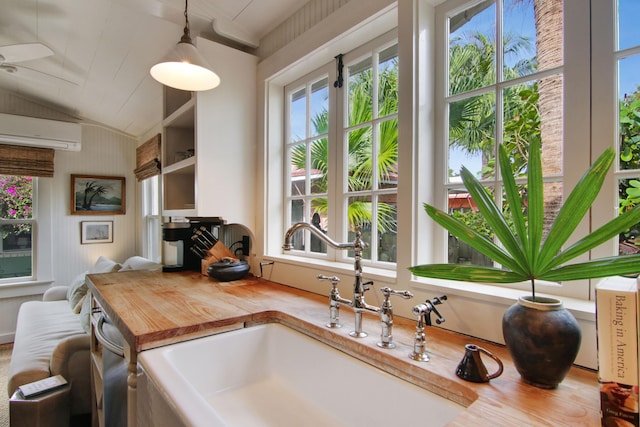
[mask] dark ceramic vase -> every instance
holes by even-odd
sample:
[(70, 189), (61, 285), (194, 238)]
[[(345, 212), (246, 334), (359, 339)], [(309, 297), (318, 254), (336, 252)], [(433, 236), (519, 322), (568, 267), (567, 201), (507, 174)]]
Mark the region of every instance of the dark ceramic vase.
[(502, 325), (504, 339), (516, 368), (525, 382), (540, 388), (549, 389), (555, 388), (564, 378), (573, 364), (579, 350), (581, 341), (581, 331), (575, 318), (569, 311), (565, 309), (560, 301), (554, 298), (536, 297), (535, 302), (529, 296), (521, 298), (504, 313)]

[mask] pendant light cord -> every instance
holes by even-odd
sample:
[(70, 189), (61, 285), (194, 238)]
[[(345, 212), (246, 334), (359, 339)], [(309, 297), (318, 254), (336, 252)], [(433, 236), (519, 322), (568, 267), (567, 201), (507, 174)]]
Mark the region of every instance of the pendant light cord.
[(188, 16), (187, 9), (188, 11), (188, 0), (185, 0), (185, 12), (184, 10), (185, 22), (184, 33), (182, 37), (181, 38), (181, 42), (186, 43), (193, 44), (190, 35), (190, 30)]

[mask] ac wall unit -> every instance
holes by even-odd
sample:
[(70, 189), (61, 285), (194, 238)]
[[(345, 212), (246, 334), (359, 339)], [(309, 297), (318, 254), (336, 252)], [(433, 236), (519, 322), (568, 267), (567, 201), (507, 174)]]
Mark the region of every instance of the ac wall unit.
[(81, 151), (81, 129), (80, 125), (76, 123), (64, 122), (53, 120), (6, 114), (0, 113), (0, 143), (5, 144), (22, 145), (70, 151)]

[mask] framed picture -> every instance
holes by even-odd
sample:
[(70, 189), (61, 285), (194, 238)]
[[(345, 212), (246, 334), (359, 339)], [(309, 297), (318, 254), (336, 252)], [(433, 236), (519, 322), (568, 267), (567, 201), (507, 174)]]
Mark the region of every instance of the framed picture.
[(113, 221), (81, 221), (81, 244), (109, 243), (113, 243)]
[(126, 189), (124, 177), (104, 176), (79, 175), (71, 174), (71, 206), (70, 213), (73, 215), (112, 215), (125, 214), (126, 210)]

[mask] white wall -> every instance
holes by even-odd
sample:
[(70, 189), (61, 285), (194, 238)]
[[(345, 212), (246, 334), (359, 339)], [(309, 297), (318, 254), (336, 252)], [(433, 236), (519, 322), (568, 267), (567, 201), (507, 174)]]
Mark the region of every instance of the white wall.
[[(138, 236), (139, 232), (137, 228), (138, 207), (136, 191), (138, 187), (134, 176), (136, 139), (96, 125), (82, 124), (82, 150), (78, 152), (55, 151), (55, 173), (53, 178), (39, 178), (39, 189), (41, 194), (39, 211), (48, 213), (38, 219), (38, 232), (46, 237), (43, 242), (39, 242), (39, 248), (44, 256), (50, 256), (50, 267), (40, 272), (43, 283), (14, 286), (0, 286), (0, 343), (12, 342), (15, 329), (17, 312), (21, 303), (30, 300), (40, 300), (43, 292), (50, 284), (57, 285), (68, 284), (79, 274), (89, 269), (99, 256), (103, 255), (120, 262), (137, 253)], [(126, 215), (70, 215), (70, 174), (121, 176), (126, 177)], [(69, 121), (69, 116), (42, 105), (31, 102), (13, 94), (0, 91), (0, 112)], [(80, 222), (88, 220), (103, 220), (114, 221), (114, 243), (80, 245)]]
[[(136, 140), (101, 127), (90, 125), (82, 125), (82, 152), (56, 151), (55, 162), (55, 175), (53, 179), (53, 193), (57, 195), (53, 200), (53, 216), (55, 223), (53, 230), (54, 251), (53, 256), (53, 274), (54, 284), (68, 284), (74, 277), (90, 268), (101, 255), (119, 262), (123, 261), (128, 257), (136, 254), (137, 233), (136, 224), (136, 180), (134, 174)], [(70, 215), (70, 174), (117, 176), (126, 178), (126, 215)], [(93, 244), (80, 245), (80, 235), (81, 221), (114, 221), (113, 243)]]

